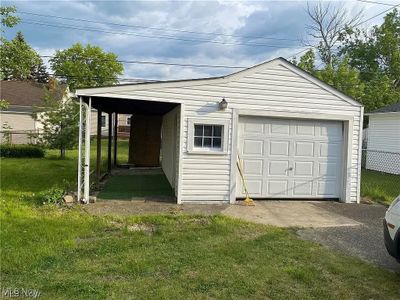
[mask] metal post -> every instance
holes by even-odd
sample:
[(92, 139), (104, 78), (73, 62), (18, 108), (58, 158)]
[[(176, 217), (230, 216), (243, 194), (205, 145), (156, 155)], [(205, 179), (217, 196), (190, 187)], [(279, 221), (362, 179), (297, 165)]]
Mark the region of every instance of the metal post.
[(84, 202), (89, 204), (90, 177), (90, 145), (91, 123), (91, 97), (89, 97), (89, 100), (86, 112), (85, 133), (85, 159), (84, 186)]
[(101, 172), (101, 152), (102, 132), (102, 112), (101, 107), (98, 108), (97, 117), (97, 151), (96, 170), (96, 185), (98, 189), (99, 187)]
[(117, 164), (117, 148), (118, 130), (118, 113), (114, 113), (114, 150), (114, 158), (113, 156), (114, 163), (113, 163), (115, 167)]
[(78, 148), (78, 177), (77, 182), (78, 180), (77, 189), (77, 199), (78, 203), (81, 199), (81, 197), (82, 177), (81, 179), (82, 171), (82, 126), (82, 97), (79, 97), (79, 129)]
[(112, 126), (112, 112), (108, 113), (108, 173), (111, 173), (112, 163)]

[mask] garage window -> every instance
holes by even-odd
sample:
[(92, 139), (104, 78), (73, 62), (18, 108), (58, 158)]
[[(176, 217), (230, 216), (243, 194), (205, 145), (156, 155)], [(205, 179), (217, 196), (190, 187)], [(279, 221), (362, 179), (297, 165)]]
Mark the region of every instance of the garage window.
[(189, 119), (189, 132), (188, 139), (189, 137), (188, 150), (189, 152), (211, 154), (222, 154), (226, 153), (227, 145), (227, 141), (228, 121), (196, 120)]
[(194, 147), (198, 148), (202, 148), (220, 150), (222, 149), (222, 135), (223, 125), (215, 125), (195, 124), (194, 127)]

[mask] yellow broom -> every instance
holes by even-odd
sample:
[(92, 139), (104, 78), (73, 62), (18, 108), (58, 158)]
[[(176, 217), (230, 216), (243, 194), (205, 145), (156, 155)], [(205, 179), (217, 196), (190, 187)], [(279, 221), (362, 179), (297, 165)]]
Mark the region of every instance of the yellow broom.
[(250, 198), (247, 188), (244, 176), (242, 169), (241, 160), (239, 154), (237, 156), (237, 166), (239, 171), (240, 177), (241, 175), (242, 182), (246, 196), (245, 200), (243, 202), (245, 205), (250, 206), (255, 206), (255, 205), (254, 201)]

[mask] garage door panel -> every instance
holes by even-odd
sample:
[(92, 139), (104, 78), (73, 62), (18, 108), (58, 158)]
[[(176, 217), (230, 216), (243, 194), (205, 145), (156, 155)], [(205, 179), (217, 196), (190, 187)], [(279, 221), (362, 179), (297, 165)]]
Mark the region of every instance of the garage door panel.
[(264, 124), (253, 121), (255, 122), (249, 122), (244, 124), (244, 134), (263, 134), (264, 132), (264, 128), (265, 128)]
[(315, 135), (315, 122), (302, 122), (302, 124), (299, 124), (295, 125), (295, 132), (297, 136), (301, 136), (314, 137)]
[(290, 125), (287, 121), (283, 120), (271, 120), (269, 126), (269, 133), (272, 135), (289, 136), (290, 132)]
[(268, 171), (267, 175), (270, 176), (278, 175), (283, 176), (288, 176), (289, 162), (288, 160), (284, 161), (280, 161), (276, 160), (277, 161), (270, 161), (269, 164)]
[(321, 122), (319, 126), (319, 131), (320, 137), (332, 139), (330, 140), (341, 140), (342, 138), (342, 126), (338, 126), (338, 123), (332, 122), (327, 122), (323, 123)]
[[(246, 182), (247, 189), (249, 193), (250, 194), (254, 196), (262, 196), (262, 188), (263, 184), (262, 179), (247, 179)], [(242, 190), (242, 194), (245, 194), (245, 191), (243, 187)]]
[(294, 176), (301, 176), (312, 177), (314, 172), (314, 161), (300, 161), (302, 162), (297, 161), (295, 162), (294, 163), (294, 168), (293, 173), (294, 171)]
[(271, 157), (276, 156), (289, 156), (289, 150), (290, 142), (288, 141), (278, 141), (272, 140), (274, 141), (270, 141), (269, 146), (269, 154)]
[(294, 141), (295, 152), (294, 155), (296, 156), (309, 157), (313, 157), (314, 155), (314, 142), (298, 141)]
[[(343, 140), (342, 123), (335, 121), (283, 119), (256, 117), (240, 117), (239, 122), (239, 145), (242, 156), (244, 172), (250, 195), (254, 197), (267, 198), (325, 198), (339, 197), (340, 193), (343, 149)], [(238, 188), (238, 196), (244, 196), (243, 188)]]
[(305, 181), (295, 180), (293, 186), (294, 184), (293, 191), (293, 196), (301, 196), (308, 197), (312, 196), (313, 192), (313, 182), (311, 181)]
[(242, 154), (245, 155), (259, 155), (263, 156), (264, 154), (264, 141), (262, 140), (244, 139), (243, 142), (243, 148)]
[(341, 155), (341, 144), (339, 143), (334, 143), (323, 142), (319, 143), (319, 157), (324, 158), (329, 158), (327, 157), (335, 158), (339, 158)]
[(317, 192), (318, 196), (330, 196), (335, 197), (337, 194), (337, 184), (336, 180), (326, 180), (322, 181), (318, 181), (318, 185)]
[(263, 169), (264, 161), (261, 159), (246, 159), (244, 160), (243, 161), (243, 171), (245, 175), (262, 175), (263, 173)]
[(318, 172), (318, 176), (334, 176), (336, 175), (338, 171), (337, 164), (336, 162), (319, 162)]
[(284, 196), (288, 196), (289, 181), (287, 180), (275, 180), (271, 179), (273, 180), (268, 180), (267, 187), (267, 193), (272, 196), (277, 196), (279, 197)]

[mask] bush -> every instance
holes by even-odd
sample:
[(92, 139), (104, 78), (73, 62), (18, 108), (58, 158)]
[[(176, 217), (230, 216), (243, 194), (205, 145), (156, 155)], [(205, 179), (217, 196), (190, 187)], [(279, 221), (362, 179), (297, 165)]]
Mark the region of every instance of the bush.
[(44, 157), (45, 153), (44, 149), (38, 146), (32, 145), (18, 145), (0, 144), (0, 157), (21, 158), (40, 158)]

